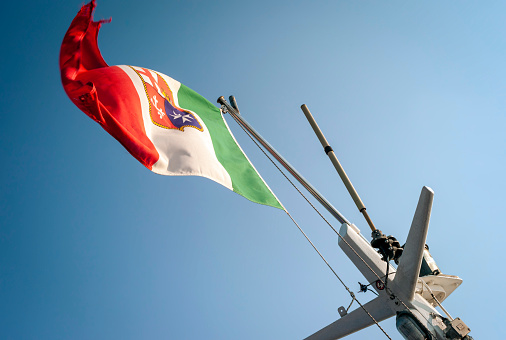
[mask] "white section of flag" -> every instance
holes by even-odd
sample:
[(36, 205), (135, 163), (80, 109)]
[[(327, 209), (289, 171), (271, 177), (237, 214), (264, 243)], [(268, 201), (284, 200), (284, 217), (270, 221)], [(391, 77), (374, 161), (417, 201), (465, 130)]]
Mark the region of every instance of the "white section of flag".
[[(137, 73), (128, 66), (124, 65), (119, 65), (120, 68), (128, 75), (134, 85), (141, 102), (142, 116), (147, 137), (151, 140), (159, 154), (159, 158), (152, 168), (153, 172), (164, 175), (179, 176), (193, 175), (206, 177), (232, 190), (233, 190), (231, 178), (227, 171), (217, 159), (210, 134), (202, 119), (195, 112), (191, 112), (198, 118), (199, 122), (203, 128), (203, 132), (193, 128), (188, 127), (181, 131), (177, 129), (168, 129), (157, 126), (152, 121), (149, 112), (149, 103), (144, 88), (143, 84)], [(180, 83), (168, 76), (158, 73), (159, 75), (163, 77), (173, 93), (175, 105), (179, 107), (177, 96), (178, 91), (180, 87)]]

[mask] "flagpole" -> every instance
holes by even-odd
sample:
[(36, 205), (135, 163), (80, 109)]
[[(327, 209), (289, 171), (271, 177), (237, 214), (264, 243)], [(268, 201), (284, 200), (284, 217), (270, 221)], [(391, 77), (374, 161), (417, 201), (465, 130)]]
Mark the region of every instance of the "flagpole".
[(286, 160), (240, 115), (237, 108), (237, 104), (235, 102), (235, 98), (230, 100), (234, 106), (234, 107), (229, 104), (223, 96), (218, 98), (217, 102), (222, 105), (222, 109), (224, 108), (232, 117), (265, 148), (282, 166), (289, 171), (296, 180), (304, 186), (309, 193), (324, 206), (327, 211), (337, 219), (341, 224), (345, 223), (349, 225), (352, 224), (322, 195)]

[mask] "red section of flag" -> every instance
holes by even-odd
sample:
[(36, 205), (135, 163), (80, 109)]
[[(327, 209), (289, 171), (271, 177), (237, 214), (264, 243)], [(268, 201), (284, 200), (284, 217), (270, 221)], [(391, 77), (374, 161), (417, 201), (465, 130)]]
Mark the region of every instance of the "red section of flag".
[(94, 22), (92, 16), (95, 5), (95, 0), (83, 6), (72, 22), (63, 40), (60, 53), (60, 67), (63, 86), (71, 101), (91, 118), (97, 122), (126, 148), (134, 157), (151, 170), (154, 163), (158, 160), (159, 156), (153, 144), (146, 134), (142, 114), (140, 99), (132, 82), (126, 73), (120, 68), (115, 66), (109, 67), (102, 57), (97, 44), (98, 32), (103, 21)]

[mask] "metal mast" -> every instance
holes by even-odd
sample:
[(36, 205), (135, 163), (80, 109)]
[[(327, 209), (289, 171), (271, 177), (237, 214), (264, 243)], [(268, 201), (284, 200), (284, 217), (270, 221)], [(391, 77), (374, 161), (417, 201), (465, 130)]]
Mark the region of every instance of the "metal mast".
[(323, 147), (325, 152), (330, 159), (351, 196), (356, 205), (358, 209), (363, 215), (372, 231), (375, 231), (376, 229), (372, 221), (367, 213), (366, 208), (339, 161), (336, 156), (333, 150), (330, 146), (315, 120), (309, 110), (304, 103), (301, 108), (314, 131), (321, 143)]

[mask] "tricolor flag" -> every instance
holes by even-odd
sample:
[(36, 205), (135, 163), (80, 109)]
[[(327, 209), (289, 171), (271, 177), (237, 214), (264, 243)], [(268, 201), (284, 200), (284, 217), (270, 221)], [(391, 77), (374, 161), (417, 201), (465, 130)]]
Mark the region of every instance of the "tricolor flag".
[(237, 144), (219, 109), (194, 91), (162, 73), (141, 67), (127, 66), (108, 66), (102, 57), (97, 44), (98, 32), (103, 21), (94, 22), (92, 16), (95, 5), (95, 0), (83, 6), (72, 22), (63, 40), (60, 53), (60, 65), (63, 87), (74, 104), (98, 123), (125, 147), (131, 155), (153, 172), (164, 175), (193, 175), (209, 178), (254, 202), (279, 208), (283, 207)]

